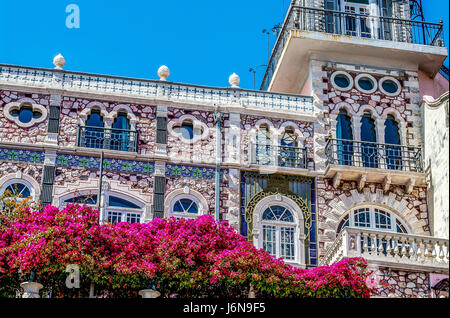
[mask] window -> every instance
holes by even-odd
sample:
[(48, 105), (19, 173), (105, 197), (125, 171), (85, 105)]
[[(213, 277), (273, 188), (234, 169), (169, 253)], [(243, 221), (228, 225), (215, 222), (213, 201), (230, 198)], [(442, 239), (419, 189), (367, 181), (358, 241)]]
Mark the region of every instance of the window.
[(86, 126), (84, 138), (84, 142), (83, 146), (85, 147), (102, 149), (104, 145), (104, 128), (103, 130), (104, 124), (103, 119), (99, 110), (94, 109), (91, 113), (86, 121)]
[(199, 127), (194, 127), (193, 121), (189, 120), (184, 120), (180, 126), (174, 126), (173, 128), (173, 132), (180, 135), (183, 139), (190, 140), (192, 140), (201, 137), (203, 133), (203, 129)]
[(369, 10), (368, 1), (345, 1), (345, 12), (350, 13), (356, 15), (347, 15), (345, 19), (346, 34), (352, 36), (367, 38), (371, 38), (371, 31), (369, 26), (369, 22), (368, 18), (364, 17), (369, 15)]
[(401, 91), (401, 86), (400, 82), (396, 79), (392, 77), (384, 77), (380, 79), (379, 84), (380, 91), (384, 94), (388, 96), (397, 96)]
[(385, 231), (401, 233), (408, 233), (407, 227), (403, 223), (401, 219), (394, 214), (377, 207), (371, 206), (367, 207), (363, 207), (359, 208), (353, 210), (342, 219), (338, 226), (337, 233), (340, 233), (344, 227), (348, 226), (353, 227), (376, 229)]
[(2, 193), (6, 196), (16, 196), (22, 198), (26, 198), (31, 196), (32, 194), (30, 187), (23, 183), (16, 182), (11, 184), (7, 185)]
[[(104, 218), (109, 223), (117, 223), (121, 222), (136, 223), (140, 224), (144, 209), (144, 205), (136, 200), (120, 194), (112, 193), (106, 192), (108, 193), (104, 193)], [(64, 206), (68, 204), (73, 204), (88, 205), (96, 209), (98, 202), (98, 194), (85, 191), (84, 193), (71, 194), (71, 195), (61, 198), (61, 205)]]
[(385, 147), (386, 165), (388, 169), (397, 170), (402, 170), (402, 164), (401, 143), (399, 129), (398, 124), (395, 119), (393, 115), (388, 115), (385, 122), (385, 141), (386, 145)]
[(353, 86), (353, 80), (351, 76), (347, 73), (342, 71), (338, 71), (333, 73), (330, 79), (333, 86), (335, 88), (339, 90), (345, 90), (343, 91), (350, 90)]
[(375, 123), (372, 117), (370, 112), (364, 112), (364, 113), (361, 119), (361, 156), (362, 162), (364, 167), (374, 168), (378, 168), (378, 154), (376, 142), (376, 138)]
[(267, 124), (261, 124), (257, 132), (256, 141), (256, 152), (257, 164), (266, 165), (270, 165), (272, 161), (272, 156), (271, 137), (269, 128)]
[(112, 126), (111, 135), (111, 150), (128, 151), (130, 144), (130, 124), (126, 113), (119, 113), (115, 119)]
[(286, 260), (294, 261), (296, 257), (295, 249), (296, 245), (295, 240), (295, 223), (293, 215), (291, 211), (285, 207), (276, 205), (267, 208), (262, 215), (262, 244), (264, 249), (271, 255), (277, 258), (282, 257)]
[(352, 165), (353, 157), (353, 138), (351, 120), (347, 113), (346, 109), (340, 109), (337, 119), (336, 135), (337, 137), (337, 153), (340, 166), (341, 165)]
[(374, 93), (377, 89), (377, 83), (376, 79), (372, 76), (368, 74), (359, 74), (355, 79), (355, 84), (357, 89), (364, 93), (369, 94)]
[(10, 115), (18, 118), (20, 122), (25, 124), (31, 122), (32, 119), (39, 119), (42, 115), (42, 113), (36, 110), (34, 112), (32, 106), (27, 104), (23, 104), (19, 109), (13, 109), (10, 111)]
[(173, 200), (173, 205), (170, 212), (172, 216), (173, 216), (177, 219), (184, 218), (190, 219), (198, 217), (200, 211), (199, 206), (200, 204), (198, 199), (192, 196), (188, 197), (178, 197)]
[(279, 166), (284, 167), (291, 167), (296, 168), (300, 167), (304, 168), (305, 165), (304, 162), (301, 162), (301, 158), (300, 149), (298, 149), (298, 144), (297, 137), (294, 132), (294, 130), (290, 128), (286, 128), (281, 138), (279, 156), (278, 163), (279, 161)]

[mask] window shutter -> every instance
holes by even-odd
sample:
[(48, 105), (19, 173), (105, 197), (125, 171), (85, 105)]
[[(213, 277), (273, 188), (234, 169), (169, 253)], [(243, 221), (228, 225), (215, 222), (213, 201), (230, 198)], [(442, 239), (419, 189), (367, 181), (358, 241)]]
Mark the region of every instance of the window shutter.
[(164, 195), (162, 194), (154, 194), (153, 207), (153, 218), (163, 218), (164, 216)]
[(52, 194), (53, 186), (55, 175), (55, 166), (52, 166), (44, 165), (43, 170), (43, 175), (42, 190), (40, 198), (43, 204), (51, 204), (52, 202)]
[(167, 143), (166, 138), (167, 140), (167, 118), (165, 117), (157, 117), (157, 129), (156, 142), (160, 144), (165, 144)]
[(58, 133), (59, 131), (60, 108), (59, 106), (50, 106), (49, 109), (49, 113), (48, 130), (47, 128), (48, 133)]
[(157, 194), (163, 194), (164, 196), (165, 190), (165, 177), (159, 176), (155, 176), (154, 179), (154, 193)]

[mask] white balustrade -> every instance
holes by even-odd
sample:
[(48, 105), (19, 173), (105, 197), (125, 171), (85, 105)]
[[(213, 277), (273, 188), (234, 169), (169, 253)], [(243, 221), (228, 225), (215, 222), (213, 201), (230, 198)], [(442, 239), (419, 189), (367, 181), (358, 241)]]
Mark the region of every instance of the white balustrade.
[(449, 271), (449, 240), (426, 236), (422, 236), (361, 228), (345, 227), (338, 236), (333, 244), (328, 250), (325, 256), (321, 260), (320, 265), (324, 265), (333, 263), (347, 257), (363, 257), (369, 262), (375, 262), (380, 265), (384, 265), (396, 268)]
[(308, 116), (314, 116), (313, 98), (308, 96), (284, 94), (261, 91), (248, 90), (237, 88), (220, 88), (190, 85), (154, 80), (142, 80), (118, 77), (71, 72), (60, 70), (42, 69), (5, 65), (0, 65), (0, 84), (80, 92), (85, 93), (108, 94), (125, 96), (161, 99), (179, 102), (226, 106), (286, 112)]

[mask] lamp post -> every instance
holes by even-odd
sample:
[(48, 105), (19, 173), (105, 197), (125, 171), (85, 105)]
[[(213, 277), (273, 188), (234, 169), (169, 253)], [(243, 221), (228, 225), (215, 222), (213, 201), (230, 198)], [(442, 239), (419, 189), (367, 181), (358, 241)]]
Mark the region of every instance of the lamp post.
[(263, 33), (267, 35), (267, 64), (269, 64), (270, 56), (270, 32), (268, 30), (264, 29), (263, 28), (262, 33)]
[(258, 68), (261, 67), (265, 67), (268, 65), (258, 65), (260, 66), (256, 66), (255, 68), (249, 68), (249, 72), (252, 72), (253, 73), (254, 81), (254, 89), (256, 89), (256, 73)]

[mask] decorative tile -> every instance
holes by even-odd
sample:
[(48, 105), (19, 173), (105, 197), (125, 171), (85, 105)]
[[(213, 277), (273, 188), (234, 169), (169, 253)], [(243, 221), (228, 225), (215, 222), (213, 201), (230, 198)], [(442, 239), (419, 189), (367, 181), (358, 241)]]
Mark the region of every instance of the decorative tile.
[(27, 162), (34, 163), (43, 164), (45, 159), (45, 153), (43, 152), (14, 149), (0, 148), (0, 160), (6, 161)]

